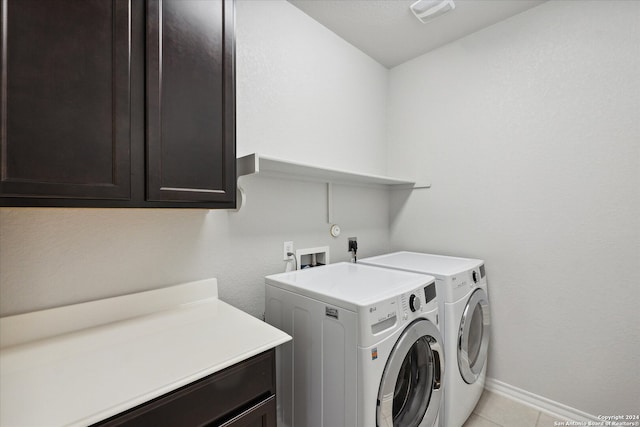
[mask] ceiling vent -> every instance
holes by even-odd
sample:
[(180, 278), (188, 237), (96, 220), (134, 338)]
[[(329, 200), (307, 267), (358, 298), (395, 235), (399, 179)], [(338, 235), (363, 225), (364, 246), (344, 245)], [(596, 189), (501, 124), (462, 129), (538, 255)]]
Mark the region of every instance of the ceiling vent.
[(453, 0), (419, 0), (409, 6), (413, 13), (422, 23), (426, 23), (456, 8)]

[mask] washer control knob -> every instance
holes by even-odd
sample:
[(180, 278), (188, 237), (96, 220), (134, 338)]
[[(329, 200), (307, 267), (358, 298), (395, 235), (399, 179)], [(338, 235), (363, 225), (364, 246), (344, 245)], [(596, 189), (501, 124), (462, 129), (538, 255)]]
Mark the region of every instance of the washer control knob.
[(479, 278), (478, 277), (478, 273), (474, 270), (472, 273), (472, 278), (474, 283), (478, 283)]
[(409, 305), (412, 312), (415, 312), (421, 308), (421, 300), (414, 294), (412, 294), (409, 299)]

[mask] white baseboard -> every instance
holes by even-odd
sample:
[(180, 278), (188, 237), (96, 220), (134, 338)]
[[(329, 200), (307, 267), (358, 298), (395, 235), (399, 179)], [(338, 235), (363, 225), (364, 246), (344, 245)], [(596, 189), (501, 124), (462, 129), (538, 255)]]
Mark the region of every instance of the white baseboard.
[(485, 381), (485, 389), (516, 401), (520, 403), (546, 413), (556, 418), (568, 421), (572, 421), (584, 423), (591, 421), (601, 421), (595, 416), (552, 400), (532, 393), (500, 381), (487, 377)]

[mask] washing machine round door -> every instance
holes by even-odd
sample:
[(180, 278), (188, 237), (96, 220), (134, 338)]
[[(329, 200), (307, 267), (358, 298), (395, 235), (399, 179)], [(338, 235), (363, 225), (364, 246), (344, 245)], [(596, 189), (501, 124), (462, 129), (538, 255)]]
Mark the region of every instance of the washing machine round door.
[(410, 324), (403, 332), (396, 343), (387, 361), (379, 390), (377, 412), (377, 427), (423, 427), (435, 425), (442, 397), (442, 382), (444, 371), (444, 356), (441, 336), (435, 325), (426, 319), (421, 319)]
[(487, 293), (481, 288), (475, 290), (469, 299), (463, 312), (460, 324), (457, 345), (457, 356), (460, 373), (464, 381), (469, 384), (474, 383), (480, 375), (486, 362), (490, 328), (490, 321), (488, 300)]

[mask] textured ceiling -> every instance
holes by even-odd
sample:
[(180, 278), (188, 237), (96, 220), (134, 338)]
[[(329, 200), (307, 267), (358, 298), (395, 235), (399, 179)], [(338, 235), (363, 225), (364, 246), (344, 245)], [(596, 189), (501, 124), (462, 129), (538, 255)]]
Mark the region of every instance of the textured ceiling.
[(292, 4), (385, 66), (391, 68), (429, 51), (540, 4), (546, 0), (455, 0), (456, 9), (426, 24), (419, 22), (411, 12), (408, 6), (417, 0), (287, 0)]

